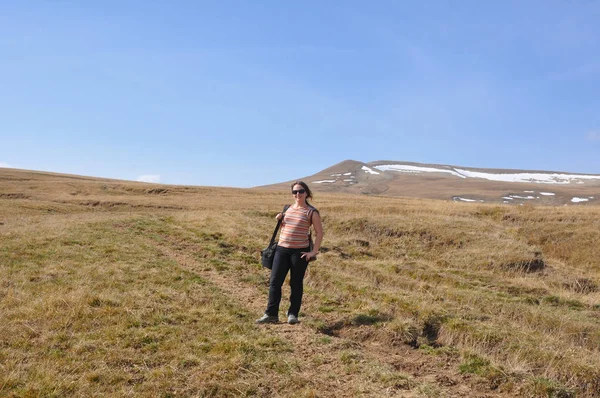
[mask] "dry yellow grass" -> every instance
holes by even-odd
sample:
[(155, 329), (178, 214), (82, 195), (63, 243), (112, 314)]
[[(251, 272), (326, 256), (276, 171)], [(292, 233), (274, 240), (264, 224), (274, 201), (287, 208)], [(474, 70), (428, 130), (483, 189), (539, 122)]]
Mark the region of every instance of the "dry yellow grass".
[(266, 305), (267, 273), (258, 265), (258, 253), (270, 237), (275, 215), (290, 198), (287, 192), (217, 188), (164, 186), (0, 169), (0, 396), (353, 396), (600, 397), (600, 207), (569, 207), (495, 206), (338, 194), (319, 194), (314, 203), (321, 210), (326, 235), (319, 260), (309, 267), (301, 326), (279, 325), (259, 327), (252, 323)]

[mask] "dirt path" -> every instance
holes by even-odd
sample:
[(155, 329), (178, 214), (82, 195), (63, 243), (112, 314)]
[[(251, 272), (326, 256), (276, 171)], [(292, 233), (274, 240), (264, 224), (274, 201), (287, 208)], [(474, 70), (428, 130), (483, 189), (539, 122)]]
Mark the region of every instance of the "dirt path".
[[(374, 339), (365, 338), (358, 328), (351, 330), (340, 330), (336, 336), (327, 336), (303, 324), (291, 325), (283, 322), (275, 325), (256, 325), (283, 340), (289, 342), (294, 349), (294, 357), (302, 363), (300, 376), (312, 381), (318, 388), (318, 397), (353, 397), (357, 395), (391, 397), (462, 397), (495, 398), (513, 397), (515, 393), (505, 394), (492, 390), (485, 380), (477, 376), (461, 374), (458, 370), (458, 359), (441, 355), (428, 355), (407, 345), (393, 346)], [(161, 246), (162, 251), (165, 255), (176, 260), (179, 265), (201, 276), (217, 287), (232, 300), (260, 317), (264, 311), (267, 298), (256, 286), (236, 280), (236, 276), (225, 271), (221, 272), (214, 269), (206, 270), (205, 265), (184, 252), (173, 249), (167, 246)], [(345, 349), (360, 353), (356, 361), (383, 369), (390, 369), (389, 373), (396, 373), (397, 382), (385, 383), (372, 379), (368, 374), (357, 377), (357, 371), (348, 371), (347, 363), (340, 360), (340, 355)], [(328, 338), (332, 341), (327, 346), (323, 345), (323, 338)], [(314, 364), (314, 357), (319, 357), (318, 366)], [(265, 281), (269, 272), (265, 270)], [(287, 295), (284, 288), (284, 301)]]

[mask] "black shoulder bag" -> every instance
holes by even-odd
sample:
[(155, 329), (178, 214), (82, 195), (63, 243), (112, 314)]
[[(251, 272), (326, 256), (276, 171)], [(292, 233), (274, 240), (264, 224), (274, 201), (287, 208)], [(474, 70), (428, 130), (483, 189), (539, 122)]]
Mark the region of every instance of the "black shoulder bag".
[(263, 249), (261, 252), (261, 262), (263, 267), (270, 269), (272, 268), (274, 256), (277, 246), (277, 242), (275, 242), (276, 236), (284, 217), (285, 213), (290, 206), (291, 205), (285, 205), (283, 210), (281, 219), (278, 222), (273, 233), (271, 240), (267, 248)]

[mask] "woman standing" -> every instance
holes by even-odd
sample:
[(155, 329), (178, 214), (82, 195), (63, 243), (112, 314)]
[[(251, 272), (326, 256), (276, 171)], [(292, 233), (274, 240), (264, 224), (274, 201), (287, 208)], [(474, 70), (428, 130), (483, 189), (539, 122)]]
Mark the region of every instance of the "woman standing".
[[(282, 294), (282, 286), (289, 270), (291, 291), (290, 304), (287, 314), (289, 324), (295, 324), (299, 322), (298, 318), (303, 294), (303, 281), (308, 264), (319, 252), (323, 236), (323, 230), (320, 216), (318, 210), (309, 204), (307, 200), (312, 198), (312, 193), (304, 181), (295, 181), (291, 186), (295, 203), (289, 207), (285, 214), (279, 213), (276, 217), (278, 221), (283, 216), (282, 227), (272, 266), (270, 279), (268, 304), (264, 315), (255, 322), (260, 323), (279, 323), (278, 313)], [(309, 230), (311, 225), (315, 228), (315, 240), (313, 249), (309, 250)]]

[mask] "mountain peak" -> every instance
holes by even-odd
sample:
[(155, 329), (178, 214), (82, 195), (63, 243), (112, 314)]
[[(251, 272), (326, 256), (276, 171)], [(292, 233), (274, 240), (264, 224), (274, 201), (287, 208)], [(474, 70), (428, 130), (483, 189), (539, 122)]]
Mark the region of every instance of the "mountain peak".
[[(366, 163), (354, 160), (344, 160), (313, 175), (303, 178), (315, 192), (341, 192), (391, 196), (401, 196), (483, 203), (509, 203), (514, 204), (535, 203), (552, 205), (600, 203), (600, 175), (503, 169), (490, 169), (410, 162), (381, 160)], [(278, 187), (280, 183), (270, 187)]]

